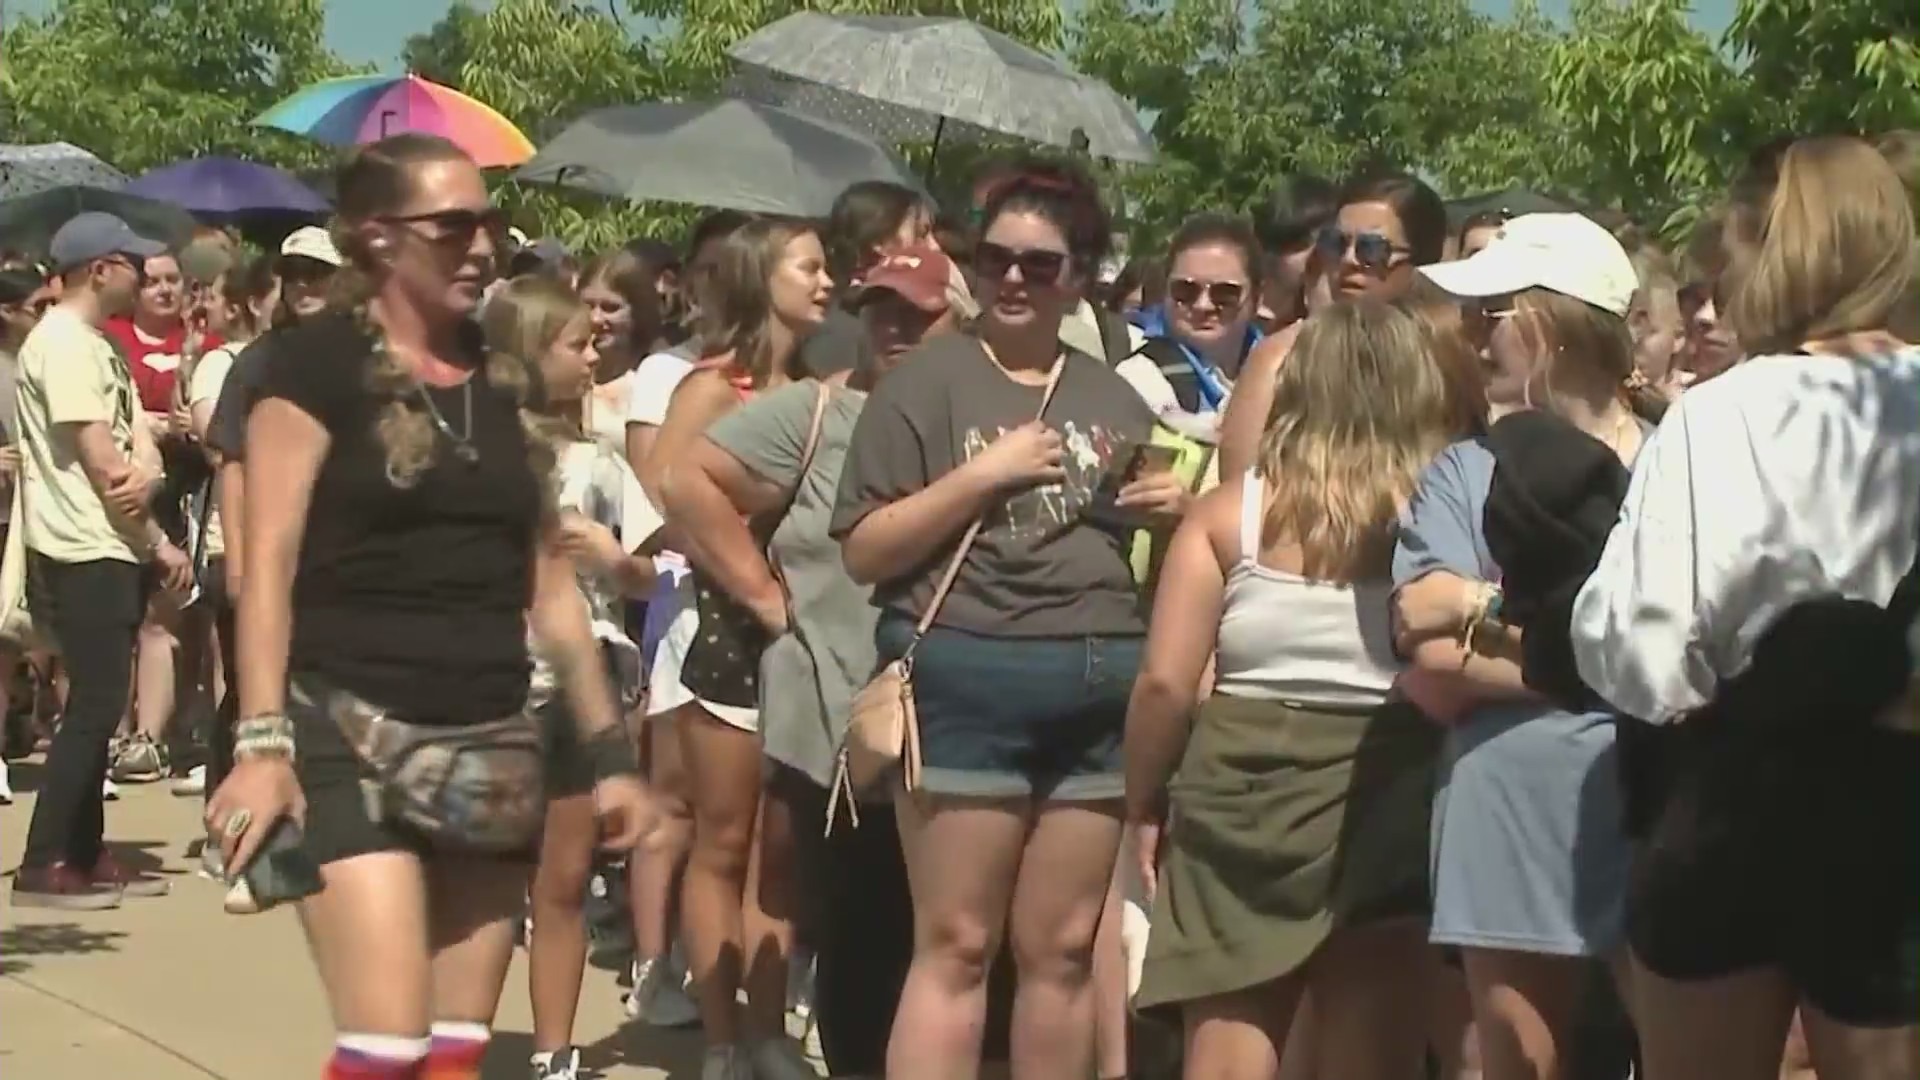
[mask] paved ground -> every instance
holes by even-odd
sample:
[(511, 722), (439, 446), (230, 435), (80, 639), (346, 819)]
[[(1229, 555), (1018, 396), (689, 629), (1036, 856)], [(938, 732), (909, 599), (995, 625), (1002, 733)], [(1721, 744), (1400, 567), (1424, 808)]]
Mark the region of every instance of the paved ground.
[[(143, 1080), (278, 1080), (317, 1075), (332, 1039), (323, 999), (294, 916), (283, 911), (251, 917), (230, 917), (220, 909), (221, 888), (192, 874), (184, 851), (197, 834), (198, 800), (172, 798), (163, 784), (123, 787), (123, 798), (108, 806), (108, 832), (128, 861), (156, 867), (174, 883), (167, 898), (127, 901), (117, 911), (69, 913), (13, 908), (0, 898), (0, 1073), (7, 1080), (54, 1080), (66, 1077), (137, 1077)], [(588, 1064), (607, 1080), (692, 1076), (696, 1037), (656, 1032), (626, 1023), (612, 973), (589, 970), (576, 1031)], [(531, 1027), (523, 953), (510, 976), (485, 1080), (522, 1080), (527, 1077)], [(0, 860), (10, 872), (22, 849), (32, 804), (33, 764), (14, 762), (15, 804), (0, 808)]]

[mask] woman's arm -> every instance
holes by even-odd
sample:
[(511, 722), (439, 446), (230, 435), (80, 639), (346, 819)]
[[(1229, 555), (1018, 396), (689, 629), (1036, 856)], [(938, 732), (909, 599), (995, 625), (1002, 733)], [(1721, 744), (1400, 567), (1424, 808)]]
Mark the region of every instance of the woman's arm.
[(620, 723), (614, 695), (608, 691), (608, 676), (598, 642), (592, 634), (589, 609), (577, 583), (572, 562), (552, 540), (543, 540), (536, 555), (534, 596), (529, 620), (543, 656), (550, 662), (569, 703), (579, 732), (589, 738)]
[(1237, 509), (1238, 484), (1206, 495), (1176, 530), (1162, 567), (1161, 588), (1157, 591), (1143, 661), (1129, 701), (1125, 728), (1126, 804), (1128, 821), (1157, 823), (1163, 814), (1165, 791), (1186, 749), (1193, 713), (1213, 654), (1224, 603), (1224, 578), (1221, 555), (1211, 533), (1225, 510)]
[[(719, 372), (704, 370), (690, 373), (674, 390), (665, 418), (638, 474), (642, 488), (657, 506), (666, 507), (672, 502), (676, 471), (712, 422), (739, 406), (737, 392)], [(688, 540), (683, 529), (669, 516), (665, 545), (669, 550), (684, 551)]]
[(253, 496), (245, 506), (245, 589), (237, 599), (238, 668), (242, 718), (284, 714), (294, 580), (313, 487), (330, 445), (330, 436), (319, 420), (284, 398), (268, 397), (254, 406), (247, 425), (246, 488)]
[(1221, 422), (1218, 452), (1219, 476), (1236, 478), (1251, 468), (1258, 458), (1258, 449), (1266, 428), (1281, 367), (1299, 332), (1301, 322), (1297, 321), (1261, 341), (1249, 355), (1238, 377)]
[(226, 460), (223, 456), (218, 464), (217, 483), (217, 499), (222, 519), (226, 584), (230, 603), (237, 603), (244, 577), (244, 561), (246, 533), (244, 467), (243, 462)]
[(785, 628), (787, 603), (760, 544), (748, 525), (748, 519), (779, 510), (788, 500), (788, 491), (749, 470), (740, 460), (705, 438), (700, 438), (677, 470), (669, 489), (668, 516), (679, 524), (687, 559), (712, 577), (713, 582), (748, 608), (770, 629)]
[(628, 463), (649, 497), (658, 504), (660, 500), (660, 493), (656, 487), (648, 488), (649, 464), (661, 430), (657, 425), (631, 422), (627, 425), (625, 450)]

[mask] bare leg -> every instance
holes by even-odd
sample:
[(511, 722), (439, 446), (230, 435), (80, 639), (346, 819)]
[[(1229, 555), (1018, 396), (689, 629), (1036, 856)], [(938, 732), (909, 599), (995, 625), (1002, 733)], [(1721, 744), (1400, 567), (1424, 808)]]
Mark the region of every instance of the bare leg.
[(300, 903), (300, 915), (327, 997), (336, 1031), (423, 1039), (429, 1032), (431, 981), (426, 877), (420, 861), (409, 853), (385, 852), (359, 856), (322, 866), (324, 891)]
[(1561, 1080), (1569, 1063), (1570, 1037), (1575, 1027), (1588, 964), (1584, 959), (1470, 947), (1462, 952), (1481, 1048), (1483, 1071), (1488, 1080)]
[(1636, 962), (1631, 976), (1632, 1012), (1636, 1019), (1646, 1080), (1689, 1080), (1705, 1076), (1718, 1080), (1777, 1080), (1784, 1044), (1794, 1009), (1796, 993), (1783, 974), (1775, 969), (1760, 969), (1715, 979), (1681, 982), (1662, 978)]
[(1813, 1070), (1820, 1080), (1909, 1080), (1920, 1075), (1920, 1021), (1896, 1027), (1868, 1028), (1843, 1024), (1810, 1005), (1803, 1005), (1801, 1012)]
[(1189, 1002), (1182, 1009), (1185, 1037), (1184, 1076), (1189, 1080), (1280, 1080), (1282, 1059), (1287, 1056), (1289, 1032), (1297, 1028), (1303, 985), (1301, 978), (1290, 976), (1247, 990)]
[(760, 824), (753, 843), (742, 914), (743, 945), (746, 959), (747, 1025), (749, 1038), (758, 1040), (785, 1037), (785, 1016), (794, 933), (794, 900), (796, 884), (795, 843), (788, 804), (768, 791), (760, 800)]
[(1462, 971), (1445, 962), (1438, 948), (1428, 948), (1422, 962), (1427, 974), (1427, 991), (1428, 1043), (1439, 1064), (1438, 1077), (1442, 1080), (1478, 1080), (1481, 1074), (1477, 1035), (1473, 1027), (1471, 1002)]
[(157, 743), (161, 742), (173, 714), (176, 695), (177, 657), (178, 641), (175, 634), (180, 614), (163, 594), (157, 594), (149, 607), (146, 621), (140, 627), (137, 641), (133, 730)]
[(1317, 1075), (1333, 1080), (1420, 1080), (1424, 1075), (1426, 1039), (1424, 984), (1407, 973), (1418, 972), (1427, 950), (1425, 923), (1406, 920), (1336, 931), (1309, 962), (1307, 973), (1316, 1010)]
[(1128, 1076), (1128, 1022), (1129, 1014), (1128, 971), (1122, 936), (1123, 910), (1117, 871), (1109, 885), (1093, 947), (1092, 968), (1093, 991), (1095, 998), (1095, 1075), (1103, 1080), (1114, 1080)]
[(634, 925), (637, 958), (643, 960), (667, 957), (674, 944), (673, 909), (691, 838), (692, 823), (678, 738), (664, 716), (647, 721), (641, 732), (648, 742), (650, 774), (661, 820), (653, 848), (631, 855), (629, 865), (630, 906)]
[(1316, 1080), (1320, 1075), (1321, 1050), (1319, 1034), (1318, 1011), (1311, 985), (1300, 986), (1294, 997), (1290, 1023), (1283, 1032), (1284, 1040), (1274, 1044), (1279, 1054), (1279, 1080)]
[(887, 1076), (892, 1080), (974, 1080), (979, 1074), (987, 1010), (987, 973), (1000, 945), (1028, 831), (1027, 802), (928, 798), (896, 792), (894, 802), (913, 900), (915, 950), (897, 1008), (887, 1054)]
[(553, 1052), (570, 1045), (587, 961), (588, 942), (583, 903), (598, 835), (593, 796), (588, 793), (553, 800), (548, 808), (540, 859), (531, 890), (533, 925), (529, 947), (529, 987), (533, 1016), (533, 1051)]
[(741, 1041), (735, 1001), (744, 981), (743, 908), (760, 799), (761, 746), (756, 735), (727, 725), (695, 704), (679, 709), (672, 723), (680, 736), (694, 811), (693, 845), (684, 878), (681, 917), (707, 1043), (712, 1047)]
[(1093, 1068), (1094, 1002), (1091, 972), (1095, 933), (1112, 881), (1120, 834), (1117, 804), (1053, 803), (1042, 806), (1022, 856), (1010, 913), (1010, 932), (1019, 974), (1011, 1031), (1011, 1073), (1018, 1080), (1086, 1076)]

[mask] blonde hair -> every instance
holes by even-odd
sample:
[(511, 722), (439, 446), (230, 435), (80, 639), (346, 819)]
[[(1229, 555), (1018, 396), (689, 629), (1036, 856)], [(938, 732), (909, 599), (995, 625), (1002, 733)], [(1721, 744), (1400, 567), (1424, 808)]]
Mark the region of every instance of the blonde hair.
[(1635, 344), (1626, 319), (1580, 300), (1550, 290), (1534, 288), (1515, 295), (1515, 312), (1524, 338), (1546, 367), (1543, 376), (1550, 385), (1555, 371), (1570, 363), (1586, 369), (1587, 381), (1611, 385), (1617, 398), (1643, 420), (1658, 421), (1668, 403), (1652, 388), (1636, 377)]
[(1682, 330), (1678, 291), (1678, 277), (1671, 260), (1663, 250), (1650, 244), (1644, 244), (1630, 254), (1629, 259), (1634, 269), (1638, 284), (1630, 306), (1629, 323), (1634, 310), (1644, 311), (1656, 328), (1664, 324), (1666, 328), (1677, 333)]
[(1460, 299), (1447, 293), (1423, 275), (1418, 275), (1409, 290), (1394, 302), (1418, 322), (1428, 349), (1447, 381), (1456, 423), (1453, 434), (1458, 438), (1481, 432), (1487, 425), (1486, 377), (1478, 350), (1469, 336)]
[[(382, 332), (370, 316), (369, 304), (384, 266), (360, 227), (400, 211), (412, 195), (416, 170), (430, 164), (473, 161), (457, 144), (435, 136), (407, 132), (361, 146), (351, 153), (338, 171), (334, 239), (348, 264), (334, 278), (334, 309), (347, 312), (376, 345), (366, 385), (377, 404), (375, 432), (384, 452), (387, 478), (397, 489), (415, 486), (438, 457), (441, 441), (424, 401), (425, 387), (386, 347)], [(545, 515), (553, 512), (552, 472), (555, 458), (552, 444), (542, 431), (540, 418), (527, 409), (532, 380), (523, 364), (504, 353), (490, 353), (483, 367), (488, 388), (508, 394), (516, 406), (526, 441), (529, 467), (541, 486)]]
[(1913, 209), (1906, 186), (1879, 150), (1853, 137), (1829, 136), (1796, 140), (1779, 157), (1771, 184), (1766, 183), (1770, 162), (1740, 187), (1748, 194), (1729, 219), (1732, 286), (1723, 316), (1749, 353), (1790, 352), (1810, 341), (1887, 328), (1908, 301), (1920, 263)]
[(784, 218), (762, 218), (753, 220), (720, 240), (712, 262), (695, 284), (698, 314), (696, 332), (702, 356), (732, 355), (732, 367), (747, 374), (756, 388), (767, 385), (776, 373), (772, 331), (775, 317), (770, 283), (791, 242), (804, 236), (817, 235), (817, 229), (809, 222)]
[(1394, 523), (1422, 468), (1455, 436), (1458, 419), (1448, 379), (1434, 360), (1418, 321), (1385, 301), (1364, 298), (1336, 303), (1309, 318), (1279, 374), (1267, 427), (1259, 448), (1257, 471), (1274, 489), (1261, 534), (1263, 545), (1287, 539), (1301, 547), (1303, 574), (1311, 579), (1348, 583), (1383, 575), (1390, 560)]
[[(563, 281), (545, 274), (529, 274), (514, 278), (502, 286), (487, 303), (480, 321), (492, 354), (506, 356), (525, 369), (530, 380), (543, 380), (542, 361), (569, 325), (587, 310), (577, 291)], [(542, 436), (556, 443), (584, 440), (586, 434), (579, 426), (556, 417), (549, 392), (543, 382), (537, 400), (543, 403), (541, 422), (534, 426)]]

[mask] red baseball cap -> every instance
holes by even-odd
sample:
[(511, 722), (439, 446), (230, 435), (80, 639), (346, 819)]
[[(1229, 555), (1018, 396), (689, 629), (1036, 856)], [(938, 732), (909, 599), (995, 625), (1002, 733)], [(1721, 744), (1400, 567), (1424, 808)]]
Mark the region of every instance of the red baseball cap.
[(891, 291), (923, 311), (933, 314), (944, 313), (952, 306), (950, 283), (954, 278), (954, 265), (948, 256), (935, 245), (922, 243), (907, 247), (886, 255), (867, 272), (851, 298), (855, 304), (864, 303), (877, 290)]

